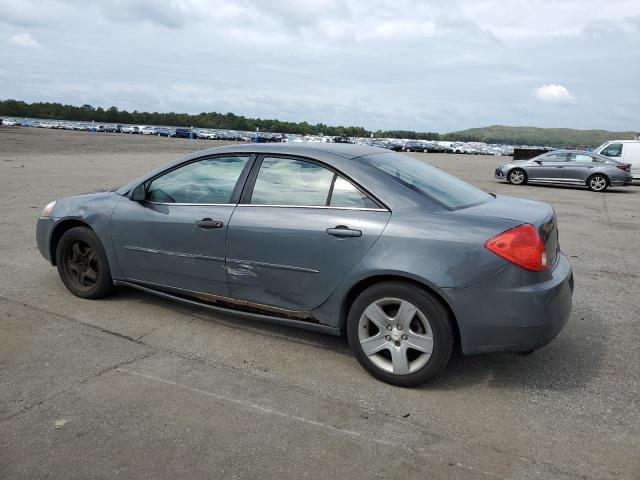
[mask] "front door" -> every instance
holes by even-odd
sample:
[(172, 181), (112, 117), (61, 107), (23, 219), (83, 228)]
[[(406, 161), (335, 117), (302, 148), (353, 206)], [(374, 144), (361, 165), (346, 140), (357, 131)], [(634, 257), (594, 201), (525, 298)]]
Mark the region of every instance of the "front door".
[(230, 293), (233, 298), (286, 309), (302, 311), (313, 309), (326, 300), (348, 273), (375, 243), (390, 218), (390, 212), (353, 184), (324, 166), (312, 161), (290, 158), (264, 157), (254, 168), (257, 174), (253, 188), (238, 206), (231, 219), (227, 239), (227, 270)]
[(537, 158), (538, 162), (533, 162), (530, 169), (529, 179), (533, 180), (550, 181), (554, 181), (563, 182), (564, 173), (563, 170), (567, 163), (567, 153), (553, 153), (553, 152)]
[(225, 270), (225, 240), (230, 219), (236, 204), (238, 193), (237, 183), (244, 169), (248, 167), (249, 156), (227, 156), (201, 159), (181, 166), (159, 176), (145, 184), (146, 195), (144, 201), (137, 202), (125, 197), (117, 204), (112, 216), (111, 229), (118, 262), (124, 277), (128, 280), (218, 295), (229, 296)]

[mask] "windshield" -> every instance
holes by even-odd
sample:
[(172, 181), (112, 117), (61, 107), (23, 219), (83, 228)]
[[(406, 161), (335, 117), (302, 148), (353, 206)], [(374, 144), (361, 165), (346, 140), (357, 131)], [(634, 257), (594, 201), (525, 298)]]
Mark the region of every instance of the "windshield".
[(489, 194), (461, 180), (423, 162), (406, 155), (396, 154), (379, 154), (365, 157), (366, 161), (390, 176), (399, 183), (424, 196), (441, 204), (450, 209), (458, 209), (482, 203), (492, 198)]

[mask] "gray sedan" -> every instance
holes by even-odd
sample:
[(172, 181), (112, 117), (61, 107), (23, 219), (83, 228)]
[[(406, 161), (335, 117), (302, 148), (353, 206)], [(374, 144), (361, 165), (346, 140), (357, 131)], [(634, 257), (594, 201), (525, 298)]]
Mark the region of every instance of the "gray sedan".
[(561, 331), (571, 312), (573, 278), (570, 264), (558, 246), (557, 216), (549, 205), (533, 201), (489, 194), (409, 156), (362, 145), (293, 144), (225, 146), (194, 153), (141, 177), (114, 191), (83, 194), (48, 203), (37, 223), (37, 242), (42, 255), (56, 267), (68, 291), (82, 298), (97, 299), (112, 293), (115, 286), (126, 286), (174, 300), (234, 314), (339, 335), (346, 335), (356, 358), (374, 377), (395, 385), (410, 386), (425, 382), (445, 366), (455, 347), (467, 354), (487, 352), (530, 352), (548, 343)]
[(530, 182), (579, 185), (586, 185), (591, 191), (604, 191), (610, 186), (623, 186), (632, 184), (631, 165), (618, 162), (607, 157), (590, 152), (570, 150), (556, 150), (525, 161), (514, 161), (498, 166), (495, 171), (495, 177), (501, 180), (505, 180), (516, 185), (520, 185)]

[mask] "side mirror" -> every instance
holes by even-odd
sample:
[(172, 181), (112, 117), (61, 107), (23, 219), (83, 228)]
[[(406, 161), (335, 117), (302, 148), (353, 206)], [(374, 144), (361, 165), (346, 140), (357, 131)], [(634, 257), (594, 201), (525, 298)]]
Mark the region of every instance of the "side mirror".
[(146, 191), (145, 186), (144, 184), (140, 184), (134, 189), (133, 190), (130, 197), (132, 201), (141, 202), (139, 201), (144, 201), (146, 198)]
[(535, 160), (536, 163), (540, 165), (542, 164), (542, 160)]

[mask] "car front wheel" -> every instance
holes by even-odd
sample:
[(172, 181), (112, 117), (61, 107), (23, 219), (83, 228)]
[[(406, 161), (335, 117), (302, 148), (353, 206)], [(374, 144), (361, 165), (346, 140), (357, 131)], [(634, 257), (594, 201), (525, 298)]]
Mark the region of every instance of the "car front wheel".
[(526, 178), (526, 173), (521, 169), (517, 168), (509, 172), (508, 178), (509, 182), (515, 185), (520, 185), (526, 183), (527, 177)]
[(73, 227), (63, 234), (58, 243), (56, 250), (56, 263), (61, 280), (70, 292), (81, 298), (96, 299), (104, 297), (110, 294), (114, 288), (106, 256), (100, 240), (90, 228), (84, 227)]
[(416, 386), (428, 380), (438, 373), (447, 363), (453, 350), (454, 338), (451, 316), (448, 311), (435, 296), (413, 285), (401, 282), (384, 282), (368, 288), (357, 297), (350, 309), (347, 322), (348, 338), (353, 353), (362, 366), (375, 377), (387, 383), (404, 387)]

